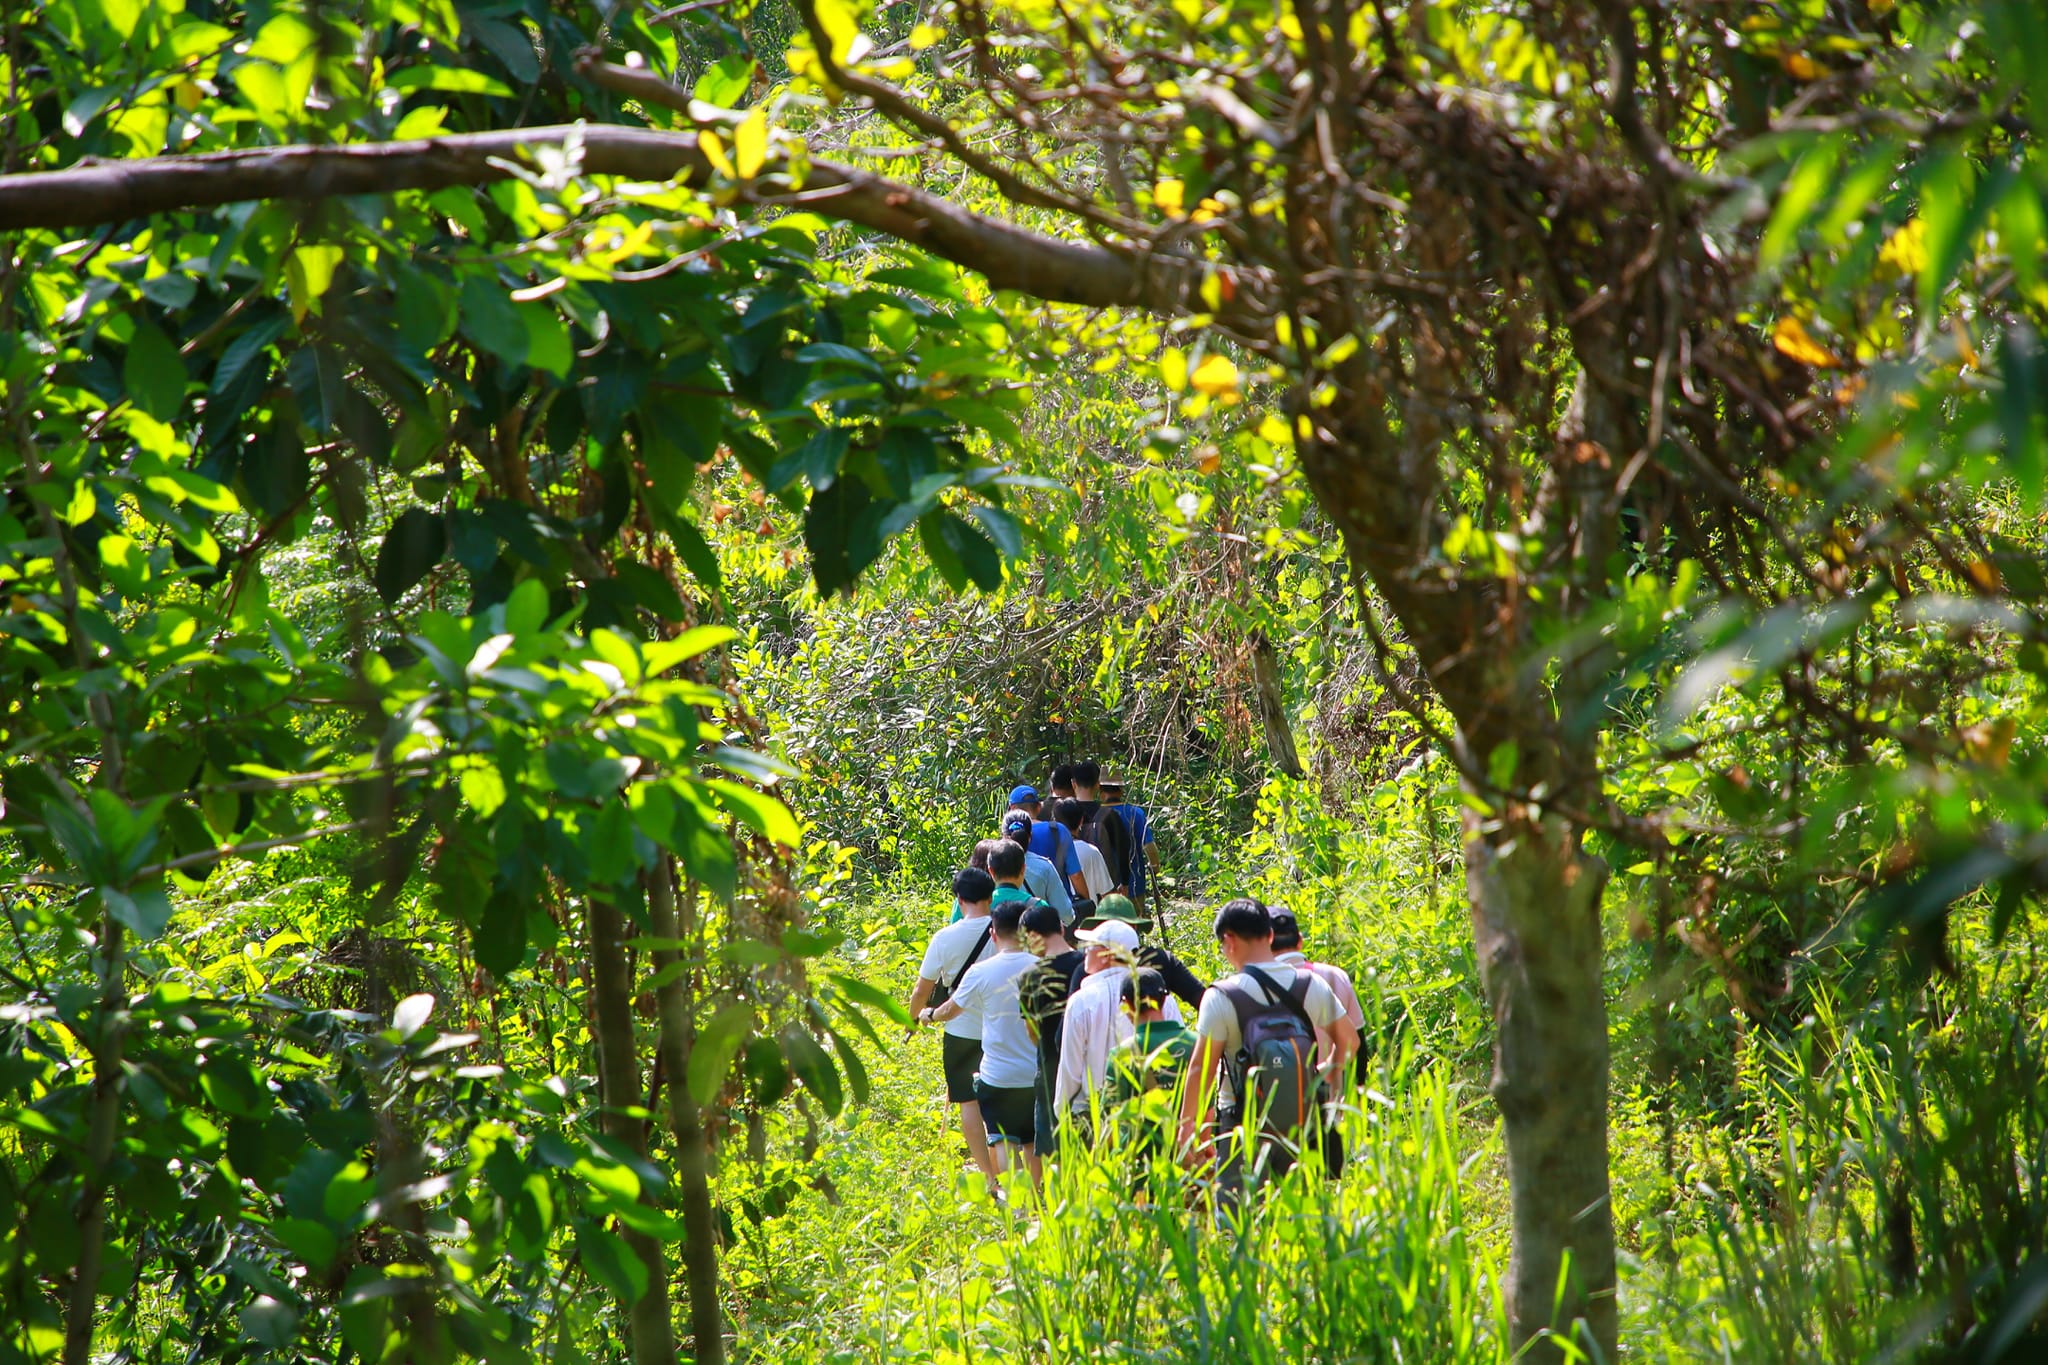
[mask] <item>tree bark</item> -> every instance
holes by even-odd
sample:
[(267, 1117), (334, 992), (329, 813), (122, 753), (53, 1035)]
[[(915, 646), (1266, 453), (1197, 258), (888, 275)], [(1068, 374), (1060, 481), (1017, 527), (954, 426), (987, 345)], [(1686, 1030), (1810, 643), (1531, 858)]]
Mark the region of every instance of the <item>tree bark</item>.
[(1557, 816), (1531, 817), (1515, 811), (1495, 821), (1467, 813), (1465, 845), (1468, 891), (1480, 973), (1496, 1031), (1491, 1092), (1502, 1114), (1513, 1214), (1507, 1298), (1513, 1350), (1526, 1362), (1562, 1362), (1568, 1358), (1559, 1336), (1598, 1359), (1615, 1360), (1618, 1337), (1615, 1249), (1608, 1171), (1608, 1032), (1603, 986), (1600, 905), (1608, 868), (1580, 850), (1577, 831)]
[(1257, 703), (1270, 757), (1276, 769), (1290, 778), (1300, 779), (1304, 774), (1285, 705), (1284, 683), (1276, 650), (1263, 632), (1254, 632), (1250, 642), (1250, 661)]
[[(692, 1339), (696, 1365), (725, 1365), (724, 1327), (718, 1284), (718, 1232), (710, 1191), (711, 1161), (698, 1104), (688, 1085), (687, 1065), (694, 1035), (690, 986), (681, 973), (668, 973), (669, 980), (657, 991), (668, 1114), (676, 1149), (675, 1162), (682, 1198), (685, 1273), (689, 1290)], [(663, 856), (648, 880), (650, 925), (655, 938), (689, 943), (695, 941), (694, 883), (680, 913), (672, 863)], [(678, 950), (663, 947), (652, 954), (658, 972), (680, 960)]]
[[(622, 917), (614, 904), (593, 897), (586, 905), (586, 924), (591, 956), (595, 1022), (603, 1110), (602, 1125), (606, 1135), (644, 1157), (645, 1127), (623, 1111), (641, 1098), (640, 1068), (631, 1006), (632, 988), (624, 953)], [(623, 1240), (648, 1271), (647, 1289), (635, 1300), (622, 1304), (628, 1318), (633, 1365), (675, 1365), (675, 1345), (668, 1293), (668, 1268), (661, 1242), (645, 1233), (622, 1227)]]

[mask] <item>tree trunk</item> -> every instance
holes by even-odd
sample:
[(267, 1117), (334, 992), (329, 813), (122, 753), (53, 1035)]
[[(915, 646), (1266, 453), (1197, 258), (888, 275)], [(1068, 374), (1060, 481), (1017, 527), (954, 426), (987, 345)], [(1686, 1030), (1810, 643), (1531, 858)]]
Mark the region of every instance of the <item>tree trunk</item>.
[(1495, 1065), (1490, 1089), (1502, 1114), (1512, 1205), (1512, 1241), (1507, 1293), (1512, 1348), (1527, 1362), (1562, 1362), (1568, 1354), (1550, 1333), (1572, 1340), (1595, 1359), (1615, 1360), (1618, 1336), (1614, 1234), (1608, 1176), (1608, 1035), (1602, 976), (1601, 899), (1608, 868), (1578, 848), (1578, 833), (1564, 820), (1512, 812), (1496, 825), (1467, 814), (1465, 844), (1468, 888), (1478, 962), (1495, 1029)]
[[(644, 1157), (645, 1126), (623, 1111), (641, 1099), (641, 1077), (631, 1005), (632, 989), (624, 952), (622, 918), (614, 904), (594, 898), (587, 901), (586, 920), (592, 966), (595, 1025), (603, 1109), (602, 1125), (606, 1135)], [(647, 1289), (635, 1300), (622, 1304), (627, 1313), (633, 1365), (674, 1365), (676, 1355), (668, 1292), (668, 1268), (660, 1241), (645, 1233), (622, 1227), (622, 1239), (647, 1270)]]
[(1254, 632), (1250, 641), (1250, 660), (1258, 707), (1270, 757), (1276, 769), (1289, 778), (1300, 779), (1304, 774), (1285, 705), (1284, 685), (1277, 653), (1264, 632)]
[[(675, 1163), (681, 1191), (684, 1232), (684, 1259), (689, 1295), (695, 1365), (724, 1365), (724, 1326), (718, 1288), (718, 1233), (710, 1191), (711, 1162), (696, 1098), (689, 1088), (687, 1066), (694, 1035), (690, 988), (682, 973), (666, 973), (668, 980), (657, 991), (668, 1114), (676, 1148)], [(650, 925), (655, 938), (695, 943), (694, 883), (686, 907), (691, 924), (683, 926), (684, 914), (679, 912), (673, 866), (664, 856), (648, 879)], [(652, 954), (658, 972), (680, 960), (678, 951), (665, 947)]]

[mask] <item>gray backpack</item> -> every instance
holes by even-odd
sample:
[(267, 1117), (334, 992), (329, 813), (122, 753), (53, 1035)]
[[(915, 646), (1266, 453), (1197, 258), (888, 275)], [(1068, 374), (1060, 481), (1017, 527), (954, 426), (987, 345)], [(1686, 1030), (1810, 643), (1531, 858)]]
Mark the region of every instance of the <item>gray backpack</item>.
[(1292, 985), (1284, 990), (1258, 968), (1248, 965), (1243, 970), (1269, 997), (1264, 1002), (1236, 986), (1219, 986), (1236, 1011), (1243, 1044), (1231, 1062), (1232, 1079), (1242, 1117), (1255, 1121), (1263, 1136), (1295, 1142), (1317, 1125), (1320, 1079), (1316, 1031), (1305, 1004), (1312, 975), (1298, 968)]

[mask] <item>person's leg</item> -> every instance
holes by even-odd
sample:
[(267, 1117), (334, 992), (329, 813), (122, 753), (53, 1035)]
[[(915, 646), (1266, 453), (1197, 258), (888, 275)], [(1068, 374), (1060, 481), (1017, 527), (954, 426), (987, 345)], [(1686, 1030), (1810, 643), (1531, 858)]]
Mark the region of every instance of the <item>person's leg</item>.
[(972, 1159), (977, 1168), (986, 1176), (993, 1176), (995, 1168), (985, 1125), (978, 1102), (970, 1100), (959, 1105), (962, 1130)]
[(1034, 1144), (1026, 1144), (1021, 1147), (1021, 1155), (1030, 1174), (1035, 1192), (1041, 1196), (1044, 1192), (1042, 1163)]

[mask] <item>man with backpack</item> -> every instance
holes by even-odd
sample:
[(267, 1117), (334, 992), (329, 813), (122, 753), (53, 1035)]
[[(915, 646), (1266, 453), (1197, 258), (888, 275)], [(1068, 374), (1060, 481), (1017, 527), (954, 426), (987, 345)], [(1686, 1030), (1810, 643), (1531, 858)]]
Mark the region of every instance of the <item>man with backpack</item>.
[(1008, 806), (1010, 811), (1023, 811), (1032, 817), (1033, 823), (1027, 849), (1051, 862), (1065, 879), (1074, 895), (1090, 895), (1083, 882), (1084, 869), (1070, 831), (1054, 817), (1054, 811), (1044, 809), (1036, 789), (1028, 785), (1019, 785), (1011, 790)]
[(1134, 847), (1129, 827), (1117, 812), (1103, 804), (1099, 796), (1100, 766), (1091, 759), (1074, 765), (1072, 777), (1076, 799), (1082, 803), (1082, 826), (1078, 836), (1099, 848), (1109, 868), (1115, 891), (1127, 893)]
[[(1329, 985), (1307, 968), (1278, 962), (1273, 947), (1273, 924), (1265, 905), (1244, 897), (1228, 902), (1216, 913), (1214, 932), (1222, 955), (1236, 971), (1206, 991), (1196, 1018), (1197, 1041), (1181, 1111), (1179, 1140), (1184, 1151), (1204, 1148), (1202, 1127), (1220, 1066), (1224, 1084), (1217, 1104), (1215, 1133), (1227, 1143), (1220, 1179), (1226, 1190), (1242, 1185), (1249, 1169), (1252, 1182), (1286, 1173), (1304, 1148), (1320, 1139), (1325, 1125), (1324, 1102), (1337, 1093), (1344, 1070), (1359, 1044), (1358, 1034)], [(1333, 1044), (1327, 1064), (1319, 1056), (1319, 1032)]]
[[(953, 887), (959, 917), (931, 935), (908, 1007), (913, 1020), (928, 1022), (925, 1012), (930, 1004), (944, 1003), (974, 964), (994, 954), (990, 909), (996, 883), (987, 872), (970, 867), (957, 872)], [(975, 1168), (992, 1181), (996, 1174), (973, 1080), (982, 1062), (981, 1019), (964, 1015), (947, 1019), (942, 1044), (942, 1063), (948, 1102), (959, 1107), (962, 1132)]]
[(1126, 800), (1126, 784), (1122, 778), (1103, 775), (1098, 788), (1104, 809), (1114, 811), (1124, 822), (1131, 834), (1132, 853), (1128, 875), (1129, 895), (1141, 912), (1158, 879), (1160, 855), (1147, 808)]

